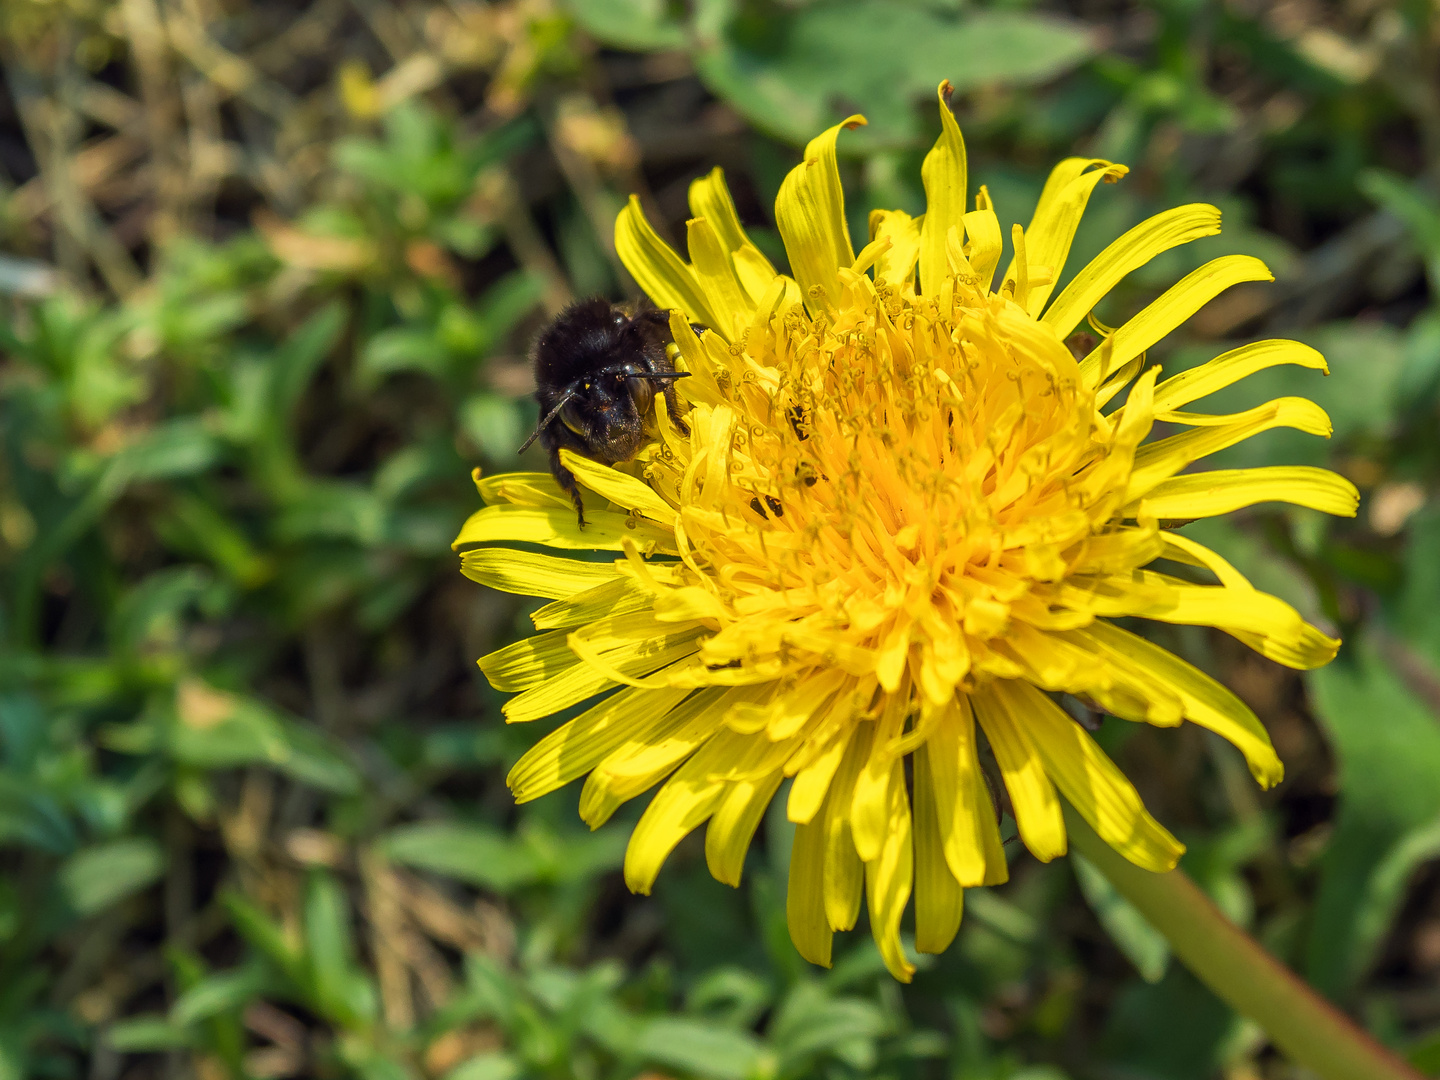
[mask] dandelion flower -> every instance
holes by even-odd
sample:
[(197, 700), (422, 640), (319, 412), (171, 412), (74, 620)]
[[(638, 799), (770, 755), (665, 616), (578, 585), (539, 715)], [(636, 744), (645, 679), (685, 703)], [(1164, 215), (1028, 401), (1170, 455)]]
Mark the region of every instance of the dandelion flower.
[[(591, 827), (659, 784), (630, 839), (623, 872), (631, 889), (648, 893), (670, 851), (703, 823), (707, 863), (718, 880), (738, 885), (752, 834), (785, 779), (795, 832), (786, 902), (791, 936), (804, 957), (828, 965), (834, 932), (854, 927), (864, 898), (875, 939), (892, 974), (910, 978), (899, 925), (913, 895), (916, 949), (943, 951), (960, 925), (963, 888), (1006, 881), (1007, 862), (980, 759), (992, 754), (1024, 844), (1041, 861), (1066, 853), (1062, 797), (1119, 853), (1153, 872), (1173, 868), (1183, 846), (1148, 813), (1132, 785), (1053, 695), (1069, 694), (1126, 721), (1207, 727), (1236, 745), (1260, 785), (1278, 783), (1283, 768), (1258, 718), (1219, 682), (1111, 620), (1129, 617), (1220, 628), (1272, 660), (1302, 670), (1330, 661), (1339, 646), (1208, 548), (1165, 526), (1271, 500), (1353, 515), (1358, 493), (1345, 479), (1313, 467), (1188, 471), (1197, 460), (1272, 427), (1329, 435), (1329, 419), (1312, 401), (1288, 396), (1231, 416), (1185, 411), (1190, 404), (1260, 369), (1285, 363), (1326, 370), (1320, 354), (1297, 341), (1258, 341), (1162, 381), (1144, 353), (1226, 287), (1271, 276), (1259, 260), (1237, 254), (1205, 263), (1129, 320), (1078, 361), (1064, 342), (1120, 279), (1169, 248), (1219, 232), (1220, 212), (1198, 203), (1160, 213), (1125, 233), (1053, 295), (1090, 192), (1127, 171), (1106, 161), (1069, 158), (1052, 171), (1028, 227), (1012, 226), (1014, 259), (995, 283), (1003, 232), (983, 186), (968, 210), (966, 149), (941, 85), (942, 134), (922, 165), (927, 213), (875, 210), (858, 256), (847, 228), (835, 146), (845, 121), (813, 140), (779, 192), (775, 215), (794, 277), (780, 275), (742, 230), (719, 169), (691, 186), (687, 263), (655, 234), (633, 199), (616, 224), (619, 256), (657, 306), (671, 309), (684, 425), (656, 398), (655, 440), (631, 462), (615, 468), (562, 452), (594, 510), (582, 530), (568, 496), (546, 473), (476, 478), (485, 503), (458, 535), (465, 574), (494, 588), (553, 599), (532, 616), (539, 632), (478, 661), (495, 688), (518, 693), (503, 708), (508, 722), (531, 721), (609, 694), (537, 743), (509, 774), (515, 798), (529, 801), (586, 775), (579, 810)], [(1194, 567), (1184, 577), (1150, 566), (1159, 560)], [(1157, 420), (1179, 432), (1149, 439)]]

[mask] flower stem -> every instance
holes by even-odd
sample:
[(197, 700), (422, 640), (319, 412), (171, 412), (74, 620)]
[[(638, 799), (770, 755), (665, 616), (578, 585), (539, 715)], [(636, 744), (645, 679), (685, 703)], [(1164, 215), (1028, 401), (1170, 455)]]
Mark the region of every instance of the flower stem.
[(1259, 1025), (1294, 1062), (1307, 1067), (1326, 1080), (1422, 1080), (1419, 1072), (1375, 1041), (1236, 926), (1209, 899), (1181, 869), (1160, 875), (1134, 866), (1107, 844), (1067, 805), (1066, 823), (1073, 846), (1097, 867), (1113, 885), (1167, 940), (1185, 966), (1230, 1006)]

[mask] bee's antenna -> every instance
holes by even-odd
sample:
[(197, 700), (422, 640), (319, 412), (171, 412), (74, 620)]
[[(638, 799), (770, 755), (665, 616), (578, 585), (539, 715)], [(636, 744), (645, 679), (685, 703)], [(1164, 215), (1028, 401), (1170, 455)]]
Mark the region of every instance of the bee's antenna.
[(641, 377), (654, 381), (671, 381), (690, 376), (692, 372), (672, 371), (670, 372), (658, 372), (644, 373)]
[(540, 421), (535, 430), (518, 449), (517, 454), (522, 453), (530, 447), (543, 431), (557, 416), (565, 404), (567, 404), (575, 394), (574, 390), (567, 390), (555, 407)]

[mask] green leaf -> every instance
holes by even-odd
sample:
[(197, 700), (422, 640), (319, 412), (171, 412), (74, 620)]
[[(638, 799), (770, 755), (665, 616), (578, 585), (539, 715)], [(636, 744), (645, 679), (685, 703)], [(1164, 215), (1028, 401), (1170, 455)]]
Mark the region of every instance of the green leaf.
[(355, 482), (336, 480), (314, 480), (305, 484), (298, 497), (285, 510), (276, 523), (276, 533), (285, 540), (300, 541), (330, 538), (351, 541), (362, 547), (371, 547), (383, 541), (386, 524), (386, 507), (369, 488)]
[(538, 275), (527, 271), (517, 271), (503, 277), (487, 290), (477, 305), (475, 315), (483, 330), (484, 337), (479, 351), (487, 352), (513, 329), (535, 308), (544, 292), (544, 282)]
[(1407, 1059), (1425, 1076), (1433, 1077), (1440, 1074), (1440, 1029), (1435, 1029), (1412, 1044), (1406, 1053)]
[(1405, 223), (1407, 238), (1426, 261), (1430, 269), (1432, 285), (1440, 285), (1440, 225), (1440, 208), (1432, 193), (1402, 177), (1382, 169), (1369, 169), (1361, 173), (1357, 179), (1357, 185), (1364, 194)]
[(529, 846), (497, 829), (479, 824), (435, 821), (403, 826), (390, 831), (382, 840), (384, 852), (394, 861), (441, 874), (502, 893), (533, 883), (540, 879), (544, 866), (542, 859)]
[(446, 1074), (445, 1080), (516, 1080), (523, 1074), (523, 1067), (511, 1055), (498, 1051), (477, 1055)]
[(1396, 619), (1407, 642), (1421, 651), (1432, 666), (1440, 671), (1440, 608), (1434, 600), (1440, 593), (1440, 506), (1432, 506), (1415, 514), (1408, 526), (1409, 538), (1405, 559), (1405, 587), (1397, 599)]
[(74, 825), (54, 796), (30, 781), (11, 775), (0, 774), (0, 841), (21, 843), (56, 855), (70, 853), (77, 845), (78, 839)]
[(105, 1034), (105, 1040), (113, 1049), (122, 1053), (144, 1053), (186, 1048), (195, 1045), (195, 1034), (183, 1026), (159, 1016), (142, 1016), (118, 1022), (109, 1027)]
[(48, 718), (46, 709), (37, 697), (27, 692), (0, 692), (0, 746), (6, 766), (17, 771), (27, 771), (33, 768), (44, 745)]
[(503, 462), (513, 459), (525, 433), (520, 406), (515, 400), (490, 393), (481, 393), (471, 397), (462, 404), (459, 417), (461, 428), (470, 439), (492, 461)]
[(156, 520), (156, 528), (163, 540), (179, 550), (208, 560), (243, 588), (254, 588), (274, 573), (272, 559), (257, 552), (246, 532), (227, 514), (222, 512), (223, 502), (214, 494), (209, 499), (188, 493), (176, 493), (171, 501), (169, 515)]
[(304, 924), (309, 975), (316, 1005), (324, 1014), (338, 1022), (349, 1024), (371, 1019), (375, 1010), (375, 998), (366, 975), (356, 966), (350, 920), (350, 909), (343, 889), (334, 877), (322, 871), (313, 871), (307, 881), (304, 911)]
[(853, 997), (831, 997), (819, 983), (799, 982), (781, 1005), (767, 1032), (768, 1040), (780, 1057), (785, 1071), (792, 1073), (804, 1071), (802, 1064), (819, 1056), (843, 1053), (845, 1059), (868, 1069), (876, 1057), (874, 1042), (891, 1027), (883, 1011), (873, 1002)]
[(865, 113), (871, 126), (861, 138), (880, 144), (908, 144), (930, 126), (917, 123), (916, 105), (926, 102), (933, 118), (935, 89), (947, 77), (960, 92), (987, 84), (1031, 85), (1064, 74), (1095, 51), (1092, 33), (1079, 23), (1018, 11), (978, 11), (952, 16), (915, 5), (878, 0), (831, 0), (788, 11), (782, 8), (772, 18), (738, 18), (698, 51), (695, 68), (705, 83), (761, 129), (800, 145), (853, 110)]
[(345, 795), (359, 790), (359, 778), (354, 769), (324, 734), (286, 718), (259, 700), (238, 694), (215, 695), (227, 711), (215, 716), (180, 717), (170, 726), (169, 749), (175, 759), (188, 765), (209, 769), (256, 763), (267, 764), (317, 788)]
[(1440, 850), (1440, 723), (1411, 693), (1370, 642), (1361, 642), (1339, 661), (1308, 675), (1318, 718), (1338, 758), (1340, 799), (1334, 835), (1321, 860), (1321, 877), (1311, 925), (1307, 957), (1307, 976), (1318, 989), (1334, 997), (1344, 997), (1367, 970), (1398, 906), (1410, 874), (1419, 861)]
[(1032, 916), (1014, 904), (989, 889), (976, 889), (968, 892), (965, 898), (967, 913), (1008, 939), (1019, 944), (1029, 945), (1036, 941), (1040, 932), (1040, 927)]
[(136, 649), (152, 638), (173, 639), (178, 632), (180, 618), (185, 608), (194, 603), (211, 584), (210, 575), (202, 568), (191, 566), (176, 566), (163, 569), (149, 575), (128, 591), (116, 604), (111, 621), (111, 636), (116, 645), (125, 649)]
[(1433, 308), (1419, 315), (1406, 331), (1404, 358), (1396, 379), (1395, 398), (1397, 408), (1403, 412), (1413, 413), (1433, 406), (1438, 383), (1440, 383), (1440, 311)]
[(577, 23), (600, 42), (618, 48), (636, 51), (657, 51), (683, 48), (687, 42), (687, 36), (683, 26), (673, 18), (675, 5), (666, 0), (571, 0), (566, 6)]
[(274, 407), (278, 414), (285, 415), (293, 408), (318, 367), (333, 348), (345, 326), (346, 308), (340, 301), (333, 301), (319, 310), (297, 329), (283, 345), (272, 353), (271, 365), (273, 373), (271, 385)]
[(82, 916), (91, 915), (154, 883), (164, 873), (164, 855), (158, 843), (146, 837), (132, 837), (85, 849), (72, 856), (61, 868), (59, 878), (62, 891), (72, 908)]
[(112, 458), (100, 484), (100, 490), (113, 499), (130, 483), (172, 479), (194, 475), (209, 468), (218, 456), (219, 444), (199, 419), (180, 418), (157, 425), (144, 439), (120, 451)]
[(367, 344), (361, 354), (359, 372), (363, 381), (370, 385), (377, 383), (386, 376), (400, 371), (415, 370), (438, 377), (443, 374), (450, 357), (450, 351), (430, 328), (401, 326), (388, 328), (377, 333)]
[(763, 1048), (759, 1041), (747, 1032), (723, 1029), (706, 1022), (679, 1018), (661, 1018), (649, 1022), (641, 1032), (634, 1050), (639, 1057), (656, 1065), (683, 1070), (711, 1080), (745, 1080), (755, 1072), (763, 1060)]
[(303, 983), (304, 972), (301, 952), (287, 939), (285, 932), (260, 908), (242, 895), (232, 891), (227, 891), (221, 894), (222, 903), (230, 915), (236, 930), (243, 939), (281, 969), (297, 986)]
[(1083, 895), (1111, 939), (1147, 982), (1158, 983), (1167, 971), (1170, 954), (1169, 943), (1111, 884), (1095, 866), (1078, 853), (1072, 851), (1070, 860)]
[(223, 1012), (239, 1008), (272, 988), (273, 979), (261, 968), (249, 966), (207, 975), (184, 992), (171, 1007), (170, 1019), (178, 1025), (195, 1023)]
[(1101, 1042), (1115, 1075), (1175, 1080), (1208, 1080), (1221, 1073), (1221, 1062), (1240, 1022), (1236, 1015), (1181, 964), (1172, 964), (1161, 982), (1152, 985), (1136, 979), (1120, 989), (1110, 1005)]

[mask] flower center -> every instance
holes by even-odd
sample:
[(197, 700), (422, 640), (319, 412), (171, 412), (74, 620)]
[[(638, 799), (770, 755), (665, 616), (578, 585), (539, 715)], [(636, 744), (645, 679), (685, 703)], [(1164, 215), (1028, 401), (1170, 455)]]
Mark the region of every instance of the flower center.
[(1115, 507), (1090, 493), (1114, 487), (1085, 482), (1105, 461), (1109, 430), (1066, 347), (1009, 300), (955, 278), (936, 299), (914, 300), (856, 274), (836, 315), (811, 318), (796, 310), (751, 329), (742, 348), (732, 347), (721, 401), (694, 421), (711, 425), (680, 481), (681, 548), (692, 571), (708, 579), (727, 616), (703, 650), (708, 663), (804, 665), (807, 659), (877, 676), (883, 689), (896, 691), (908, 669), (928, 695), (942, 701), (953, 694), (988, 641), (1004, 633), (1016, 604), (1049, 605), (1032, 594), (1069, 573), (1079, 545)]

